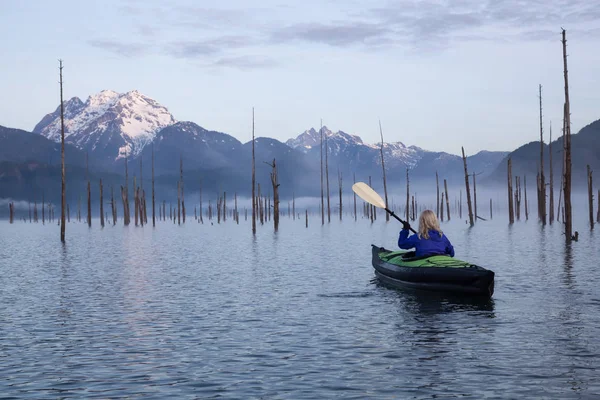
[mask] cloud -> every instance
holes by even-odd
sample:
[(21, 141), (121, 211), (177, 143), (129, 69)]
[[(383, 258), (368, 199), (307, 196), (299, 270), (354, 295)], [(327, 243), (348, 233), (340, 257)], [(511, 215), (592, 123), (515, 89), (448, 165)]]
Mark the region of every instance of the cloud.
[(166, 52), (169, 54), (178, 58), (187, 58), (191, 59), (217, 55), (227, 53), (233, 50), (248, 48), (253, 44), (253, 40), (247, 37), (241, 36), (223, 36), (208, 39), (193, 41), (177, 42), (171, 43), (166, 46)]
[[(432, 44), (447, 44), (468, 40), (530, 40), (534, 41), (545, 40), (554, 40), (562, 25), (580, 26), (587, 23), (598, 23), (600, 19), (600, 7), (592, 2), (580, 0), (533, 0), (526, 2), (515, 0), (463, 0), (435, 2), (426, 0), (417, 3), (402, 1), (381, 7), (374, 7), (360, 14), (365, 18), (371, 18), (401, 34), (396, 38), (414, 46)], [(595, 32), (587, 30), (588, 35)]]
[(150, 46), (145, 44), (137, 43), (127, 43), (111, 40), (91, 40), (87, 42), (92, 46), (99, 48), (113, 53), (125, 57), (138, 56), (146, 53), (150, 50)]
[(361, 22), (356, 23), (348, 22), (334, 24), (308, 23), (295, 24), (275, 31), (270, 35), (274, 43), (282, 43), (292, 41), (302, 41), (311, 42), (343, 47), (358, 44), (367, 44), (378, 39), (385, 40), (385, 35), (389, 33), (389, 30), (381, 25)]
[(109, 40), (91, 40), (90, 45), (124, 56), (140, 55), (150, 52), (159, 52), (176, 58), (197, 61), (204, 65), (256, 68), (277, 64), (262, 58), (247, 55), (270, 52), (274, 47), (293, 46), (299, 43), (323, 45), (344, 50), (377, 51), (400, 47), (419, 53), (440, 52), (458, 43), (482, 42), (554, 41), (562, 27), (584, 39), (591, 40), (599, 38), (600, 7), (592, 1), (582, 0), (448, 0), (396, 0), (373, 0), (365, 7), (363, 2), (344, 2), (344, 7), (336, 7), (329, 13), (327, 4), (318, 5), (323, 9), (318, 20), (306, 18), (311, 6), (307, 3), (300, 6), (274, 6), (267, 8), (253, 8), (241, 6), (237, 8), (199, 7), (176, 1), (167, 7), (159, 0), (129, 0), (120, 10), (131, 19), (134, 30), (133, 37), (142, 42), (152, 39), (153, 46)]
[(224, 57), (217, 60), (213, 65), (220, 67), (228, 67), (240, 69), (245, 70), (261, 68), (270, 68), (279, 64), (273, 59), (265, 57), (253, 56), (235, 56), (233, 57)]

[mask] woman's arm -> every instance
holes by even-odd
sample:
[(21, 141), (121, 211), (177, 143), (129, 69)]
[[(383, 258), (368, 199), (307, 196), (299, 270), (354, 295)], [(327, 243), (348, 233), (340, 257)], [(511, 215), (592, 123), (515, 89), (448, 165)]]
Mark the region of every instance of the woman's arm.
[(418, 236), (416, 234), (411, 236), (412, 237), (408, 237), (409, 233), (410, 233), (408, 229), (402, 229), (399, 236), (398, 243), (399, 248), (404, 249), (409, 249), (414, 248), (418, 240)]
[(446, 244), (445, 252), (452, 257), (454, 257), (455, 253), (454, 249), (452, 245), (446, 235), (444, 235), (445, 240)]

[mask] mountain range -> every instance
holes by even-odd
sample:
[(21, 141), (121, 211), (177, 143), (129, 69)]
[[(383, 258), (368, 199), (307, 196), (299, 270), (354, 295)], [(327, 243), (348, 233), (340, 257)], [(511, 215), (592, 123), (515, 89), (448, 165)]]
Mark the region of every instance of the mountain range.
[[(127, 161), (130, 176), (143, 174), (145, 182), (149, 178), (153, 151), (157, 182), (165, 193), (175, 193), (181, 162), (189, 191), (202, 186), (204, 190), (215, 192), (225, 190), (245, 195), (250, 192), (251, 141), (243, 143), (227, 133), (208, 130), (193, 122), (176, 120), (164, 106), (135, 90), (122, 94), (107, 90), (89, 97), (85, 102), (75, 97), (64, 102), (66, 154), (66, 163), (76, 176), (89, 174), (91, 179), (108, 178), (114, 186), (122, 183)], [(320, 192), (321, 131), (327, 148), (330, 185), (336, 189), (340, 176), (347, 191), (353, 179), (367, 181), (371, 178), (376, 189), (381, 184), (381, 143), (367, 144), (357, 135), (322, 127), (321, 129), (310, 128), (283, 143), (275, 139), (260, 137), (255, 140), (257, 180), (264, 187), (270, 184), (270, 163), (276, 159), (282, 196), (316, 195)], [(31, 132), (0, 127), (0, 197), (25, 198), (41, 192), (53, 193), (59, 190), (60, 174), (60, 104), (53, 112), (44, 116)], [(464, 171), (461, 157), (443, 152), (434, 152), (399, 142), (383, 144), (386, 173), (390, 185), (404, 185), (407, 168), (410, 172), (411, 185), (434, 185), (436, 172), (452, 186), (464, 184)], [(501, 182), (507, 156), (513, 157), (513, 172), (520, 173), (522, 157), (524, 171), (533, 169), (525, 160), (535, 160), (534, 145), (530, 144), (512, 154), (507, 152), (483, 151), (467, 157), (469, 171), (479, 174), (478, 182)], [(581, 137), (599, 143), (597, 128), (589, 128), (589, 132)], [(579, 149), (579, 135), (573, 135), (573, 149)], [(45, 175), (47, 180), (30, 179), (37, 174)], [(582, 144), (582, 151), (590, 147)]]

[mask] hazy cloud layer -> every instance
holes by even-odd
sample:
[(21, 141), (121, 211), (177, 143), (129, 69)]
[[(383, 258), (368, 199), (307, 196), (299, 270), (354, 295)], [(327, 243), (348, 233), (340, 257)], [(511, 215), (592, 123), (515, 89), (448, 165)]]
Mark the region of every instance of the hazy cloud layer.
[(139, 56), (144, 54), (150, 51), (151, 47), (150, 45), (138, 43), (129, 43), (113, 40), (91, 40), (87, 42), (92, 46), (99, 48), (113, 53), (124, 57)]
[[(202, 65), (230, 66), (260, 68), (274, 65), (264, 57), (247, 55), (268, 53), (278, 46), (294, 46), (300, 43), (323, 45), (343, 49), (354, 47), (360, 50), (371, 50), (400, 46), (419, 51), (442, 51), (456, 43), (471, 41), (544, 41), (557, 40), (562, 26), (588, 39), (600, 38), (600, 7), (595, 1), (535, 0), (525, 2), (517, 0), (454, 0), (440, 1), (426, 0), (422, 1), (389, 1), (363, 8), (356, 4), (339, 3), (339, 9), (346, 9), (342, 16), (328, 17), (326, 12), (319, 20), (303, 20), (301, 16), (304, 9), (287, 6), (264, 8), (229, 9), (173, 5), (166, 8), (158, 2), (131, 2), (122, 8), (123, 13), (130, 16), (137, 26), (137, 34), (143, 39), (153, 38), (159, 43), (155, 46), (109, 40), (93, 40), (90, 44), (122, 56), (141, 55), (154, 50), (178, 58), (204, 61)], [(320, 7), (314, 4), (307, 4), (303, 7)]]

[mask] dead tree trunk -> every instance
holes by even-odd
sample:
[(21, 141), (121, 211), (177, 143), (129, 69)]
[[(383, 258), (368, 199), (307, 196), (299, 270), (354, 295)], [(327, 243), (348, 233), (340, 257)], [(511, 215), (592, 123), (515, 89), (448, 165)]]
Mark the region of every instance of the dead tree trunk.
[(490, 220), (494, 219), (493, 218), (492, 204), (492, 200), (490, 197)]
[(254, 106), (252, 109), (252, 233), (256, 235), (256, 210), (257, 212), (256, 203), (256, 196), (255, 189), (256, 185), (255, 178), (255, 143), (254, 111)]
[(544, 170), (544, 156), (543, 158), (544, 150), (543, 134), (542, 109), (542, 86), (540, 83), (539, 88), (540, 114), (540, 173), (539, 196), (539, 217), (542, 223), (542, 225), (546, 225), (546, 190)]
[(278, 178), (275, 158), (274, 157), (272, 164), (267, 163), (272, 167), (272, 171), (270, 174), (273, 191), (273, 211), (274, 231), (277, 232), (279, 224), (279, 194), (278, 189), (280, 185), (278, 182)]
[(134, 218), (135, 226), (138, 226), (138, 220), (139, 214), (138, 216), (139, 210), (139, 192), (138, 188), (136, 184), (136, 178), (134, 174), (133, 180), (134, 200)]
[(140, 188), (137, 189), (141, 191), (140, 198), (140, 214), (141, 216), (140, 220), (140, 224), (143, 228), (143, 226), (147, 221), (145, 209), (146, 209), (145, 191)]
[(524, 176), (524, 206), (526, 222), (528, 219), (528, 202), (527, 198), (526, 181), (526, 176)]
[(588, 192), (589, 214), (590, 228), (593, 229), (594, 227), (594, 217), (593, 212), (594, 208), (593, 201), (593, 190), (592, 169), (591, 171), (590, 166), (588, 163), (587, 168), (587, 174)]
[(342, 202), (342, 174), (338, 169), (339, 196), (339, 218), (341, 222), (342, 220), (343, 205)]
[(124, 225), (127, 226), (128, 224), (128, 217), (129, 219), (128, 210), (126, 189), (122, 186), (121, 187), (121, 194), (123, 205), (123, 215)]
[(223, 222), (227, 221), (226, 220), (227, 211), (226, 204), (226, 192), (224, 192), (223, 197)]
[(128, 158), (126, 155), (125, 160), (125, 173), (126, 177), (125, 188), (121, 187), (122, 195), (123, 199), (124, 213), (124, 225), (127, 226), (130, 224), (130, 212), (128, 196)]
[(321, 119), (320, 136), (320, 174), (321, 182), (320, 180), (321, 188), (321, 209), (322, 225), (324, 225), (324, 196), (323, 165), (323, 132), (322, 121)]
[(100, 191), (100, 219), (101, 227), (104, 227), (104, 217), (103, 198), (103, 190), (102, 179), (100, 179), (99, 189)]
[(550, 178), (549, 187), (549, 223), (552, 224), (554, 219), (554, 200), (553, 181), (552, 148), (552, 126), (550, 122), (549, 135), (549, 180)]
[(222, 197), (219, 196), (218, 198), (217, 205), (217, 221), (219, 225), (221, 221)]
[(292, 207), (293, 219), (295, 222), (296, 217), (295, 208), (295, 192), (293, 192)]
[(181, 223), (181, 188), (180, 186), (181, 182), (182, 181), (178, 180), (177, 185), (177, 216), (178, 225), (182, 224)]
[(63, 93), (62, 64), (62, 60), (59, 60), (60, 88), (61, 119), (61, 226), (60, 239), (62, 243), (65, 243), (65, 234), (66, 224), (65, 219), (66, 197), (66, 183), (65, 160), (65, 148), (64, 125), (64, 110)]
[(521, 198), (520, 178), (519, 176), (515, 176), (515, 187), (514, 194), (515, 204), (515, 208), (516, 220), (520, 222)]
[(597, 211), (596, 222), (600, 223), (600, 190), (599, 188), (597, 195)]
[(152, 166), (151, 170), (152, 178), (152, 222), (154, 228), (155, 226), (155, 190), (154, 169), (154, 144), (152, 144)]
[(477, 211), (477, 204), (476, 185), (476, 175), (477, 174), (473, 173), (473, 191), (474, 209), (474, 213), (475, 221), (476, 221), (478, 216)]
[[(200, 203), (199, 204), (199, 210), (200, 222), (203, 223), (203, 214), (202, 195), (202, 181), (200, 181), (199, 196)], [(254, 212), (254, 199), (252, 200), (253, 208), (253, 222), (255, 225)], [(254, 193), (254, 181), (253, 184), (253, 190), (252, 190)]]
[(239, 224), (239, 217), (237, 199), (237, 192), (234, 192), (234, 219), (236, 222), (236, 224)]
[(91, 184), (89, 174), (88, 158), (88, 154), (86, 152), (86, 166), (87, 188), (87, 219), (88, 227), (91, 227)]
[(512, 163), (510, 157), (508, 160), (508, 173), (507, 171), (508, 179), (508, 197), (509, 219), (509, 223), (512, 224), (514, 223), (514, 216), (513, 199), (512, 178)]
[(410, 212), (409, 207), (410, 205), (409, 200), (410, 202), (409, 181), (409, 171), (407, 167), (406, 174), (406, 221), (409, 221), (410, 217)]
[(440, 221), (444, 222), (444, 194), (442, 191), (440, 206), (439, 204), (440, 210)]
[[(384, 159), (384, 153), (383, 151), (384, 147), (384, 143), (381, 124), (381, 121), (379, 120), (380, 133), (381, 137), (381, 157), (383, 176), (384, 195), (385, 205), (387, 209), (388, 207), (388, 195), (387, 188), (386, 175)], [(341, 219), (341, 175), (340, 177), (340, 221)], [(389, 222), (389, 213), (386, 212), (386, 222)]]
[(114, 188), (111, 184), (111, 213), (113, 221), (113, 226), (116, 225), (117, 218), (115, 201), (114, 198)]
[[(357, 212), (356, 197), (356, 193), (353, 192), (353, 202), (354, 216), (356, 222), (357, 220)], [(353, 173), (353, 183), (356, 183), (355, 173)]]
[[(446, 201), (447, 219), (449, 221), (451, 220), (450, 209), (449, 199), (448, 195), (448, 191), (447, 182), (445, 178), (444, 180), (445, 199)], [(442, 206), (443, 208), (443, 205)]]
[(259, 213), (260, 220), (260, 224), (263, 225), (264, 223), (264, 213), (262, 205), (261, 193), (260, 188), (260, 183), (258, 183), (257, 186), (257, 210)]
[(437, 218), (440, 218), (440, 197), (439, 186), (438, 173), (436, 170), (436, 214)]
[(186, 217), (185, 205), (184, 198), (184, 190), (183, 171), (182, 162), (182, 158), (180, 155), (180, 180), (181, 200), (181, 204), (182, 222), (185, 223)]
[(329, 173), (328, 175), (328, 139), (326, 134), (325, 137), (325, 170), (326, 182), (327, 204), (327, 211), (328, 223), (330, 223), (331, 219), (330, 198)]
[(13, 224), (14, 220), (14, 204), (15, 203), (11, 202), (9, 204), (9, 223), (12, 224)]
[(470, 193), (469, 179), (469, 175), (468, 173), (466, 157), (464, 151), (464, 147), (461, 147), (464, 167), (465, 181), (466, 189), (467, 203), (468, 207), (469, 219), (470, 226), (474, 225), (473, 213), (472, 209)]
[(565, 166), (564, 179), (564, 196), (565, 218), (564, 218), (566, 242), (569, 243), (572, 239), (572, 218), (571, 195), (571, 135), (570, 112), (570, 108), (568, 84), (568, 73), (566, 47), (566, 32), (563, 28), (562, 33), (563, 56), (564, 72), (565, 96), (564, 114), (565, 124), (564, 143), (565, 147), (564, 152), (564, 162)]

